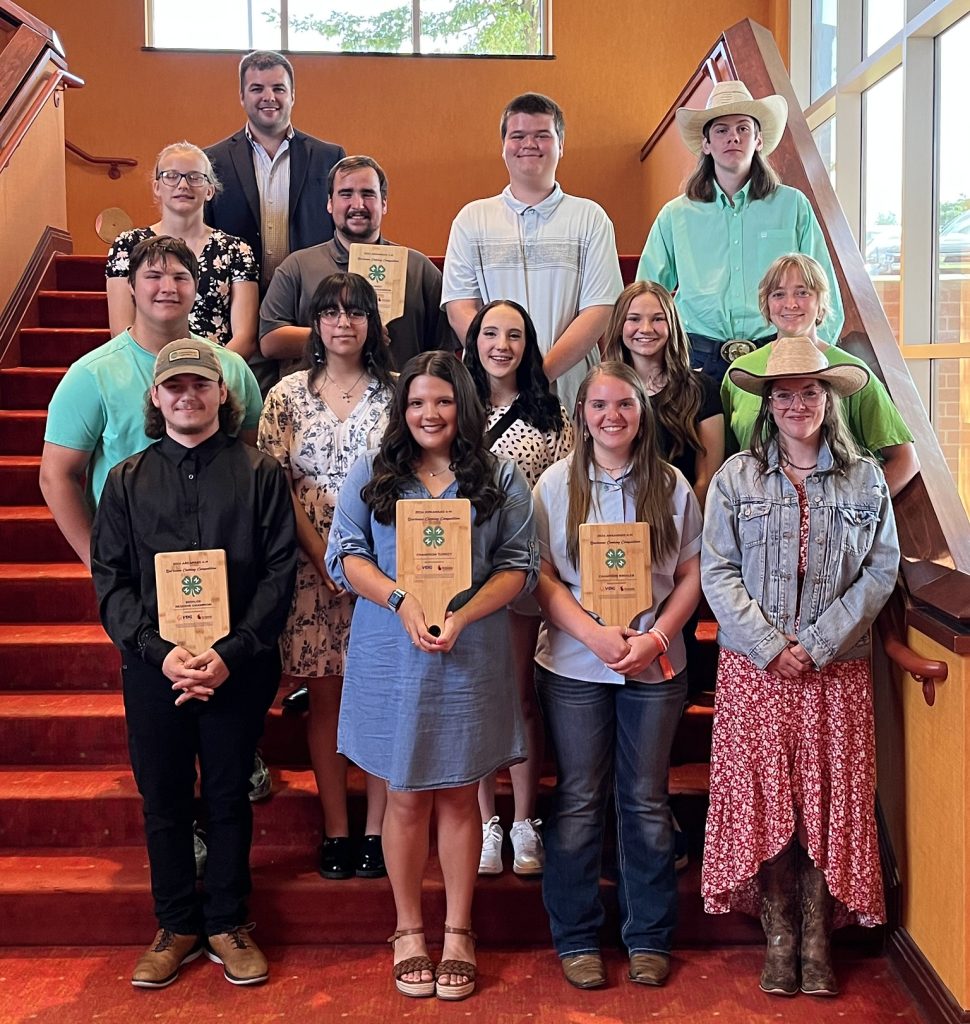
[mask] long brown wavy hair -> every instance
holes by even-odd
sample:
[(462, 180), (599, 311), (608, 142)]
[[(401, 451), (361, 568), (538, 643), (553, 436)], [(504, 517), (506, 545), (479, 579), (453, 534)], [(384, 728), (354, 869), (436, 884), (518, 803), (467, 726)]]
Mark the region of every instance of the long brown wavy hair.
[(579, 558), (579, 526), (587, 521), (593, 499), (590, 475), (594, 462), (592, 438), (587, 428), (584, 408), (590, 385), (601, 376), (611, 377), (629, 385), (633, 390), (640, 408), (640, 426), (632, 446), (630, 475), (634, 496), (636, 521), (650, 524), (651, 552), (655, 561), (670, 552), (676, 544), (676, 534), (670, 506), (675, 486), (675, 473), (672, 467), (662, 459), (657, 448), (654, 418), (642, 380), (631, 367), (622, 362), (611, 360), (602, 362), (588, 373), (578, 390), (574, 417), (575, 441), (568, 479), (569, 496), (566, 526), (567, 552), (573, 564), (577, 566)]
[[(701, 202), (713, 202), (716, 197), (714, 160), (712, 155), (701, 153), (696, 168), (685, 183), (685, 193), (688, 199)], [(763, 199), (776, 190), (781, 183), (780, 177), (759, 149), (754, 152), (749, 178), (750, 186), (747, 197), (751, 200)], [(710, 128), (716, 118), (704, 125), (703, 132), (705, 140), (710, 141), (709, 136)], [(761, 134), (761, 127), (757, 119), (752, 118), (759, 134)]]
[(667, 377), (667, 384), (660, 392), (652, 396), (650, 403), (657, 420), (665, 427), (671, 438), (670, 450), (663, 454), (670, 462), (690, 449), (700, 454), (707, 454), (697, 427), (696, 418), (703, 401), (703, 390), (697, 373), (690, 368), (689, 344), (687, 336), (671, 295), (661, 284), (647, 281), (637, 281), (627, 286), (616, 300), (606, 332), (605, 360), (617, 360), (634, 367), (632, 354), (623, 341), (623, 327), (632, 302), (641, 295), (650, 294), (656, 298), (666, 318), (668, 335), (663, 354), (664, 371)]
[(493, 472), (496, 459), (483, 445), (486, 416), (469, 372), (452, 353), (436, 350), (416, 355), (406, 363), (397, 382), (389, 414), (389, 423), (374, 461), (371, 480), (361, 489), (361, 498), (372, 511), (378, 522), (387, 525), (395, 522), (395, 506), (405, 483), (413, 477), (415, 465), (422, 453), (407, 424), (406, 413), (410, 387), (415, 378), (422, 375), (434, 376), (450, 384), (454, 393), (457, 415), (457, 432), (451, 448), (450, 468), (458, 483), (458, 495), (469, 499), (475, 510), (477, 523), (483, 523), (504, 504), (505, 494), (495, 483)]

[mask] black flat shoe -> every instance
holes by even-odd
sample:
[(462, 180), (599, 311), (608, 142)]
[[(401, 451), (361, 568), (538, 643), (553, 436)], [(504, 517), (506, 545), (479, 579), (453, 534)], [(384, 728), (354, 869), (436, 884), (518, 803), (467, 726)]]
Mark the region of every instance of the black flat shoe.
[(305, 685), (294, 690), (281, 700), (281, 706), (284, 711), (290, 713), (299, 714), (309, 710), (309, 690)]
[(349, 837), (325, 837), (320, 850), (320, 858), (318, 870), (321, 876), (327, 879), (339, 880), (351, 878), (355, 873)]
[(364, 878), (378, 878), (385, 877), (387, 873), (385, 865), (382, 847), (382, 839), (380, 835), (364, 835), (359, 845), (356, 866), (356, 876)]

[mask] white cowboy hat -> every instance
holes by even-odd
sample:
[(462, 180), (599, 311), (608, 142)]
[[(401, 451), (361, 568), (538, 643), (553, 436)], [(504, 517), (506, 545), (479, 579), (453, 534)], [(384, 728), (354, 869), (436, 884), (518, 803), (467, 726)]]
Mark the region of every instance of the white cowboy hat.
[(830, 366), (825, 356), (811, 339), (802, 337), (775, 340), (771, 345), (771, 350), (763, 374), (757, 374), (736, 366), (729, 368), (728, 373), (732, 382), (740, 389), (753, 394), (762, 395), (766, 384), (773, 380), (787, 378), (808, 377), (828, 382), (839, 396), (845, 398), (861, 390), (869, 380), (869, 371), (864, 367), (854, 364), (839, 364)]
[(716, 82), (704, 109), (681, 107), (675, 113), (677, 125), (684, 143), (696, 156), (701, 154), (704, 140), (703, 129), (706, 124), (717, 118), (729, 115), (745, 115), (756, 119), (760, 126), (763, 144), (762, 153), (766, 155), (773, 151), (780, 141), (787, 122), (788, 104), (784, 97), (774, 94), (755, 101), (743, 82), (735, 80)]

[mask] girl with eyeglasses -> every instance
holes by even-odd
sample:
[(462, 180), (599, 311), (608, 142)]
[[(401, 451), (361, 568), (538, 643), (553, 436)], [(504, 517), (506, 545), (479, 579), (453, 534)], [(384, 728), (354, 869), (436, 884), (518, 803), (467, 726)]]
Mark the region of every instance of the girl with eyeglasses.
[(860, 392), (870, 377), (864, 366), (830, 365), (810, 338), (791, 338), (773, 348), (762, 373), (731, 366), (732, 384), (761, 400), (749, 450), (731, 457), (714, 477), (707, 500), (702, 557), (703, 591), (719, 624), (719, 656), (711, 762), (710, 798), (702, 876), (702, 895), (709, 914), (737, 910), (761, 917), (768, 944), (760, 988), (769, 994), (833, 996), (838, 992), (828, 945), (832, 928), (852, 922), (871, 927), (884, 921), (883, 891), (875, 819), (875, 756), (869, 628), (895, 586), (900, 552), (888, 488), (880, 466), (859, 450), (841, 419), (840, 400)]
[(134, 306), (128, 281), (129, 255), (138, 242), (155, 235), (182, 238), (199, 260), (198, 294), (189, 318), (190, 328), (194, 333), (237, 352), (247, 360), (257, 353), (257, 332), (259, 297), (257, 264), (250, 246), (241, 239), (210, 227), (204, 221), (204, 206), (221, 187), (205, 152), (185, 141), (165, 146), (156, 159), (152, 190), (160, 212), (160, 219), (150, 226), (128, 230), (119, 235), (109, 249), (106, 264), (106, 286), (111, 336), (119, 335), (133, 322)]
[(384, 876), (381, 835), (386, 793), (383, 781), (367, 775), (367, 814), (363, 839), (354, 850), (349, 836), (345, 757), (337, 752), (337, 725), (352, 607), (351, 597), (326, 571), (325, 554), (338, 493), (353, 463), (369, 449), (377, 447), (386, 427), (394, 387), (374, 288), (360, 275), (339, 273), (325, 278), (310, 301), (309, 368), (286, 376), (269, 391), (260, 420), (258, 446), (279, 460), (291, 480), (299, 541), (297, 579), (291, 611), (280, 643), (284, 672), (309, 690), (308, 742), (324, 819), (324, 836), (317, 870), (327, 879)]

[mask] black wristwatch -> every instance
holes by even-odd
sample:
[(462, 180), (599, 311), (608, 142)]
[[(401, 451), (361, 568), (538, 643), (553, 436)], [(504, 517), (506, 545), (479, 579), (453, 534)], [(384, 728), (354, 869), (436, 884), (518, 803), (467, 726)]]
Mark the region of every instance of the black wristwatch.
[(388, 607), (396, 613), (398, 612), (403, 601), (406, 596), (406, 592), (400, 589), (395, 589), (389, 596), (387, 600)]

